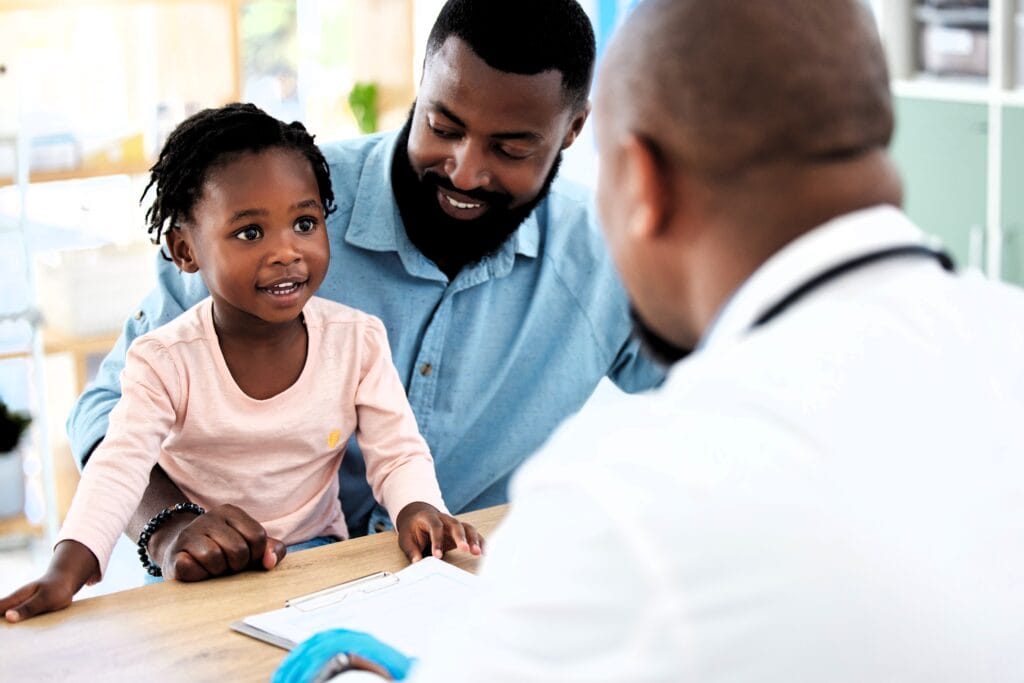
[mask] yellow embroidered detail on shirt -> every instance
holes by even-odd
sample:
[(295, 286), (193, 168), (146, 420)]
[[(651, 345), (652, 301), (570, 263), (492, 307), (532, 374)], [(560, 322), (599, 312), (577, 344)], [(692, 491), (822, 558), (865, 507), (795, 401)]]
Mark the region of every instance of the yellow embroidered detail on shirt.
[(327, 442), (328, 448), (334, 449), (337, 446), (340, 440), (341, 434), (339, 430), (331, 431), (327, 438)]

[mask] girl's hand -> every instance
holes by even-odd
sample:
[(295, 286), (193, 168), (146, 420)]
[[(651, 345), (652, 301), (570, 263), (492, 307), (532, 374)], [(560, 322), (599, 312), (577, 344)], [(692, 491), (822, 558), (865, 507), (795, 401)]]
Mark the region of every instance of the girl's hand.
[(37, 580), (25, 585), (0, 600), (0, 611), (8, 622), (16, 623), (40, 614), (64, 609), (71, 604), (73, 597), (84, 584), (92, 577), (99, 577), (99, 563), (91, 551), (85, 546), (75, 541), (69, 540), (59, 543), (46, 573)]
[(473, 526), (441, 512), (427, 503), (416, 502), (409, 504), (401, 510), (396, 520), (399, 537), (399, 545), (411, 562), (417, 562), (427, 554), (441, 559), (445, 551), (456, 549), (480, 556), (483, 551), (484, 539)]
[(286, 548), (283, 542), (268, 536), (263, 526), (244, 511), (233, 505), (227, 504), (214, 507), (201, 516), (175, 515), (151, 537), (149, 544), (150, 557), (159, 565), (165, 578), (188, 582), (201, 580), (251, 569), (271, 570), (285, 557)]

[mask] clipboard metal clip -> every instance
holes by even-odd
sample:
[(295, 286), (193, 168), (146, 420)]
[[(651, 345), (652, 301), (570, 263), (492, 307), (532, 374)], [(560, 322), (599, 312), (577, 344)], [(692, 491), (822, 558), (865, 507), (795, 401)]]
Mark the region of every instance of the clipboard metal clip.
[(314, 610), (343, 601), (350, 595), (355, 593), (368, 594), (395, 584), (399, 582), (399, 576), (390, 572), (382, 571), (308, 594), (287, 600), (284, 606), (306, 612)]

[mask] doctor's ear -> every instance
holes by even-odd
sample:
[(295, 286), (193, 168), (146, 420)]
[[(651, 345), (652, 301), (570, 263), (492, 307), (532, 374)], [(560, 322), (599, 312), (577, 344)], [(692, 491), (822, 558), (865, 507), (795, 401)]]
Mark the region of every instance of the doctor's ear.
[(190, 237), (186, 233), (186, 228), (175, 226), (166, 232), (164, 236), (166, 247), (172, 261), (184, 272), (193, 273), (198, 272), (199, 265), (195, 258), (194, 250), (191, 244)]
[(624, 141), (620, 158), (623, 166), (620, 177), (626, 199), (633, 208), (628, 227), (635, 237), (648, 238), (656, 237), (666, 228), (672, 192), (666, 167), (658, 150), (650, 140), (632, 133)]

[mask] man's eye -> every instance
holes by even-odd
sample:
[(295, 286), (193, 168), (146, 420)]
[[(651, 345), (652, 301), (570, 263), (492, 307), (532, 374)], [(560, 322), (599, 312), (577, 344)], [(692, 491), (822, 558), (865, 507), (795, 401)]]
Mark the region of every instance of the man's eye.
[(296, 221), (294, 228), (295, 231), (301, 234), (305, 234), (313, 232), (317, 226), (317, 222), (314, 218), (308, 217), (303, 217)]
[(261, 228), (254, 226), (249, 226), (236, 233), (236, 238), (243, 241), (253, 241), (259, 239), (263, 235)]
[(443, 130), (434, 126), (430, 126), (431, 131), (439, 138), (448, 140), (455, 139), (459, 138), (459, 133), (448, 131)]
[(504, 157), (511, 160), (523, 160), (528, 158), (532, 154), (529, 152), (524, 152), (523, 150), (506, 148), (499, 146), (497, 149), (499, 154)]

